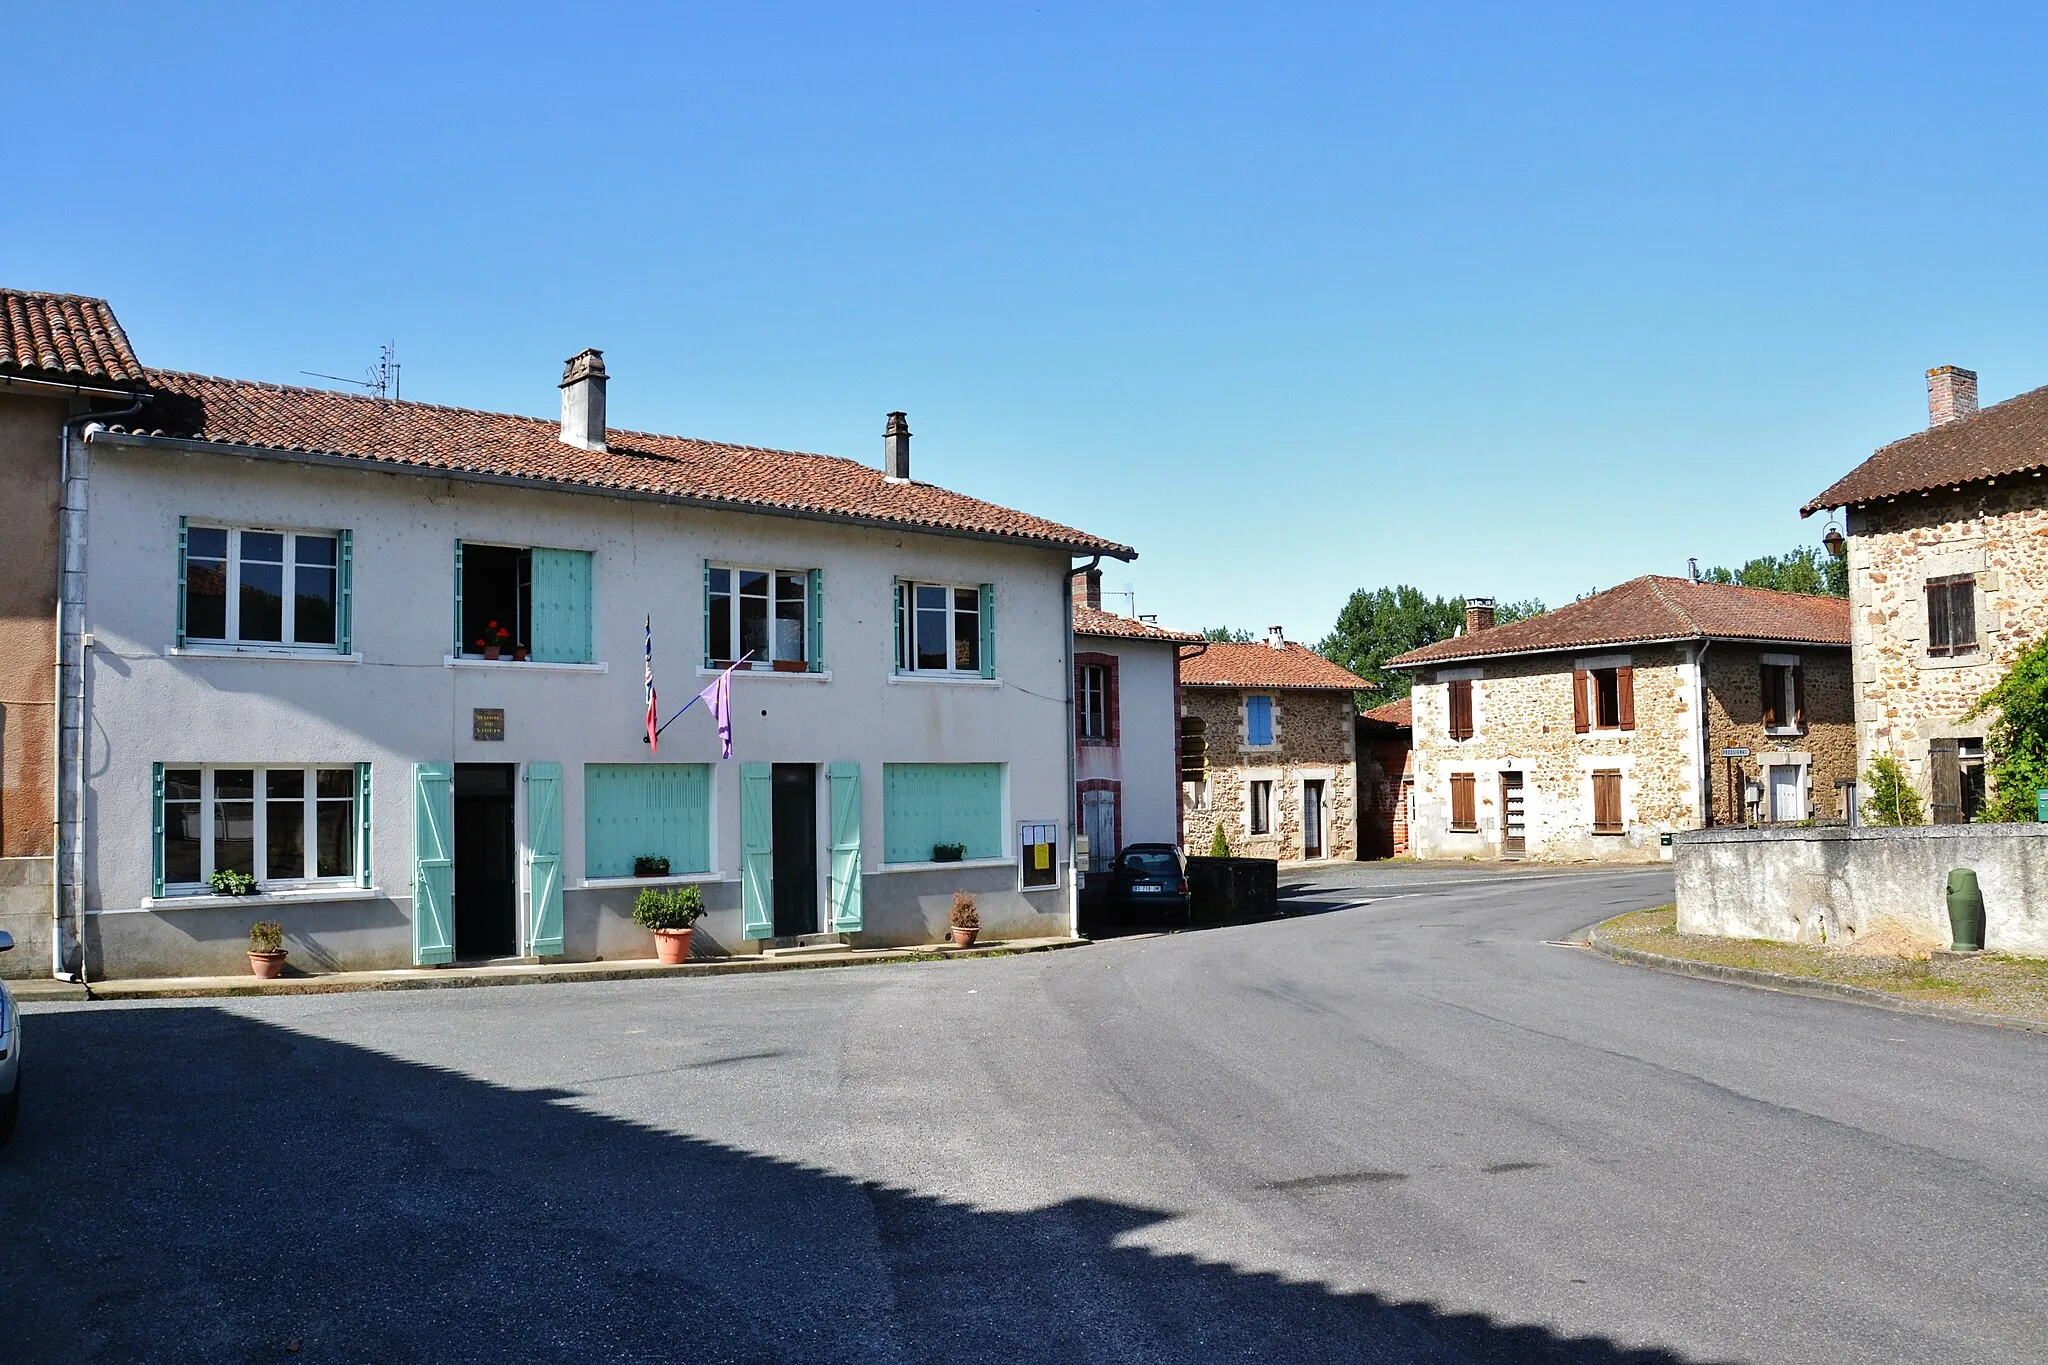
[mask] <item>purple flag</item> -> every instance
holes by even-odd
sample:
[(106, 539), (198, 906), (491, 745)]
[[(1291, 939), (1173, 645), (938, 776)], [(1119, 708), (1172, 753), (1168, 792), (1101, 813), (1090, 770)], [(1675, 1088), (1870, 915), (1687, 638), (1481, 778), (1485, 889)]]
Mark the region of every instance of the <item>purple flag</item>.
[(704, 702), (710, 710), (721, 738), (723, 749), (722, 757), (729, 760), (732, 756), (732, 739), (730, 689), (732, 668), (728, 668), (698, 694), (698, 699)]

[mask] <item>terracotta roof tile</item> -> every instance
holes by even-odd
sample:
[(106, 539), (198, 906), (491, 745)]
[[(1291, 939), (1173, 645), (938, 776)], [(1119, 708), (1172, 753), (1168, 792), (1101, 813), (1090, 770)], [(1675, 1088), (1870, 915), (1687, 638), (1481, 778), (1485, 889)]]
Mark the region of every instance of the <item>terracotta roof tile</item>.
[(143, 370), (108, 303), (91, 297), (0, 289), (0, 374), (76, 383), (93, 381), (126, 387), (138, 381)]
[(1403, 697), (1396, 700), (1371, 709), (1361, 713), (1365, 719), (1400, 727), (1412, 727), (1412, 697)]
[(1848, 600), (1647, 575), (1588, 598), (1523, 621), (1433, 643), (1388, 661), (1388, 667), (1409, 667), (1492, 656), (1535, 653), (1671, 639), (1726, 638), (1847, 646), (1851, 629)]
[(146, 382), (159, 395), (124, 429), (138, 434), (318, 453), (425, 471), (445, 471), (682, 500), (1018, 541), (1079, 553), (1134, 559), (1136, 551), (1069, 527), (923, 483), (889, 483), (879, 468), (836, 457), (748, 447), (624, 430), (607, 431), (608, 450), (590, 451), (561, 443), (559, 421), (321, 390), (148, 369)]
[(1263, 642), (1249, 644), (1211, 643), (1203, 654), (1182, 661), (1183, 686), (1243, 687), (1282, 690), (1370, 690), (1371, 684), (1300, 644), (1288, 641), (1282, 650)]
[(1198, 634), (1168, 630), (1155, 625), (1076, 603), (1073, 607), (1073, 630), (1075, 635), (1098, 638), (1121, 638), (1183, 643), (1199, 643), (1201, 638)]
[(1943, 488), (1981, 479), (2028, 473), (2048, 467), (2048, 386), (1984, 408), (1972, 416), (1933, 427), (1884, 446), (1802, 508), (1802, 514)]

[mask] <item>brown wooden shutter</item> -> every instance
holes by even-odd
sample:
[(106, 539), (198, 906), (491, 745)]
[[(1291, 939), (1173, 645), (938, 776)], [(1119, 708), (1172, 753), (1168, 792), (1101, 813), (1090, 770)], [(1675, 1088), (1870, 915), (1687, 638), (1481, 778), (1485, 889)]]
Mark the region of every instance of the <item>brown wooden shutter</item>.
[(1588, 687), (1589, 675), (1586, 670), (1578, 669), (1573, 672), (1573, 720), (1575, 732), (1585, 735), (1590, 729), (1588, 709)]
[(1803, 665), (1793, 665), (1789, 671), (1791, 698), (1793, 713), (1793, 725), (1802, 732), (1806, 729), (1803, 672)]
[(1927, 650), (1930, 655), (1945, 655), (1952, 652), (1952, 633), (1949, 609), (1949, 594), (1945, 583), (1933, 581), (1926, 588), (1927, 626)]
[(1600, 770), (1593, 773), (1594, 822), (1595, 832), (1616, 832), (1622, 828), (1621, 805), (1621, 773), (1617, 770)]
[(1929, 755), (1933, 824), (1964, 824), (1961, 800), (1961, 777), (1958, 740), (1951, 738), (1930, 740)]
[(1472, 684), (1470, 680), (1454, 680), (1448, 684), (1449, 736), (1454, 740), (1469, 740), (1474, 734), (1472, 711)]
[(1475, 784), (1473, 773), (1455, 773), (1450, 776), (1451, 796), (1451, 826), (1453, 830), (1476, 830)]
[(1635, 724), (1633, 685), (1633, 668), (1625, 666), (1616, 668), (1617, 711), (1618, 728), (1622, 730), (1634, 730)]
[(1951, 652), (1967, 652), (1975, 647), (1977, 639), (1974, 605), (1975, 590), (1974, 578), (1963, 578), (1951, 584), (1949, 609), (1951, 640)]
[(1759, 678), (1763, 725), (1767, 730), (1778, 726), (1775, 670), (1771, 664), (1760, 665)]

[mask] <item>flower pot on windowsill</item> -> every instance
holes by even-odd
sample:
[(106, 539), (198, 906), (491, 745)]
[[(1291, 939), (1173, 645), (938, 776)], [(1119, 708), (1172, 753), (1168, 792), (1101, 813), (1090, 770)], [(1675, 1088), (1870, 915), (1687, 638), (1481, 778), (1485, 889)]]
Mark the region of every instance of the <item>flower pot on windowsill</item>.
[(530, 653), (528, 648), (523, 646), (515, 648), (513, 657), (515, 661), (528, 661)]
[(962, 861), (964, 857), (964, 845), (958, 844), (938, 844), (933, 846), (932, 853), (932, 862), (955, 862)]
[(483, 651), (483, 655), (486, 660), (495, 661), (499, 659), (501, 655), (501, 649), (497, 646), (486, 646)]
[(694, 928), (655, 930), (654, 935), (658, 961), (664, 965), (680, 965), (689, 959)]
[(773, 670), (777, 672), (800, 673), (808, 671), (808, 662), (800, 660), (778, 660), (773, 661)]
[(258, 979), (271, 980), (278, 979), (288, 954), (288, 950), (263, 951), (249, 950), (248, 957), (253, 976)]

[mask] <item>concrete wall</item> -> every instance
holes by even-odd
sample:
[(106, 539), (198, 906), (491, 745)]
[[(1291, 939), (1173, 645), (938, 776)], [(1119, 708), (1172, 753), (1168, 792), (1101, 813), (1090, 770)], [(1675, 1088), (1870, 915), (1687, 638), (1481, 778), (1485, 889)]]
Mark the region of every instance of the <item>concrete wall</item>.
[(1884, 923), (1899, 924), (1934, 947), (1951, 943), (1945, 896), (1948, 872), (1958, 867), (1976, 870), (1986, 904), (1988, 949), (2030, 956), (2048, 956), (2048, 825), (1953, 825), (1899, 828), (1717, 829), (1680, 834), (1674, 854), (1680, 932), (1810, 943), (1848, 941)]
[[(862, 763), (867, 943), (936, 940), (954, 887), (978, 891), (987, 937), (1064, 932), (1069, 920), (1068, 873), (1057, 890), (1017, 892), (1016, 822), (1066, 823), (1066, 555), (961, 539), (197, 453), (172, 454), (95, 441), (89, 530), (92, 728), (87, 844), (95, 975), (235, 970), (248, 923), (262, 916), (282, 920), (296, 960), (323, 966), (382, 966), (410, 960), (414, 761), (563, 763), (565, 934), (570, 957), (648, 955), (652, 941), (624, 920), (634, 888), (584, 888), (583, 763), (643, 761), (642, 619), (651, 612), (664, 712), (701, 689), (703, 559), (823, 569), (827, 675), (739, 674), (734, 687), (734, 763), (719, 763), (716, 733), (699, 708), (662, 736), (661, 761), (714, 762), (713, 865), (704, 940), (741, 949), (737, 762)], [(231, 902), (151, 902), (151, 763), (372, 763), (372, 888)], [(263, 525), (354, 531), (354, 659), (174, 656), (178, 515)], [(595, 637), (604, 672), (502, 664), (449, 666), (455, 539), (593, 550)], [(1006, 765), (1005, 864), (888, 870), (882, 862), (884, 762), (995, 761)], [(998, 681), (914, 681), (893, 678), (893, 577), (996, 583)], [(479, 743), (471, 737), (471, 708), (504, 707), (505, 740)]]
[(1076, 636), (1076, 653), (1108, 656), (1115, 660), (1118, 679), (1118, 734), (1116, 744), (1078, 743), (1076, 780), (1083, 783), (1107, 781), (1117, 783), (1123, 843), (1178, 843), (1179, 799), (1175, 645), (1170, 642), (1135, 640), (1119, 637)]
[[(1182, 685), (1182, 711), (1205, 720), (1211, 778), (1201, 790), (1191, 784), (1185, 789), (1194, 795), (1186, 809), (1186, 846), (1191, 853), (1206, 856), (1219, 823), (1234, 856), (1296, 861), (1303, 860), (1303, 783), (1314, 779), (1324, 782), (1327, 832), (1326, 859), (1354, 860), (1358, 855), (1355, 708), (1350, 691), (1270, 690)], [(1275, 745), (1255, 748), (1245, 743), (1245, 699), (1249, 694), (1273, 697)], [(1273, 816), (1269, 834), (1255, 836), (1248, 833), (1248, 787), (1253, 780), (1273, 781)]]

